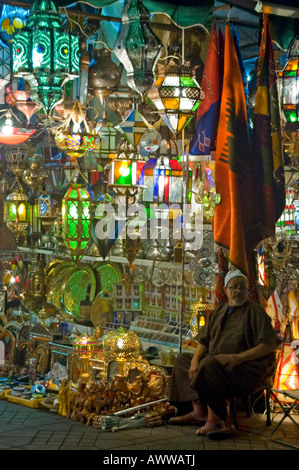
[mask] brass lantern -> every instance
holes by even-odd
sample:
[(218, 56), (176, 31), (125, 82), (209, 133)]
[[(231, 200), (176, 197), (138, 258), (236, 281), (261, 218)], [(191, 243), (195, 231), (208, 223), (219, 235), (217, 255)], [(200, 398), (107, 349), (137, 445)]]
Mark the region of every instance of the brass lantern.
[(99, 343), (97, 339), (92, 336), (88, 336), (85, 331), (83, 334), (75, 337), (73, 341), (73, 353), (78, 355), (83, 362), (83, 372), (80, 377), (85, 381), (87, 381), (89, 377), (88, 366), (88, 362), (94, 352), (95, 353), (99, 348)]
[(17, 244), (22, 236), (26, 237), (25, 238), (25, 246), (27, 242), (27, 235), (29, 231), (30, 225), (30, 205), (28, 196), (25, 193), (23, 188), (18, 179), (16, 179), (11, 191), (8, 195), (4, 203), (4, 221), (9, 229), (13, 232), (16, 238)]
[(200, 298), (199, 301), (193, 304), (191, 310), (192, 310), (190, 322), (192, 336), (195, 337), (198, 333), (200, 329), (204, 326), (207, 318), (208, 312), (210, 311), (211, 307), (209, 303)]
[(55, 142), (58, 147), (66, 152), (71, 158), (71, 160), (84, 156), (88, 150), (92, 150), (95, 146), (95, 135), (91, 133), (83, 112), (79, 100), (74, 105), (71, 112), (62, 125), (56, 129), (55, 136)]
[(141, 345), (140, 341), (138, 337), (134, 332), (130, 330), (126, 330), (122, 327), (118, 328), (119, 329), (109, 331), (103, 338), (103, 348), (104, 358), (107, 363), (115, 360), (118, 364), (119, 368), (119, 374), (124, 375), (125, 362), (138, 359), (139, 355), (140, 355)]

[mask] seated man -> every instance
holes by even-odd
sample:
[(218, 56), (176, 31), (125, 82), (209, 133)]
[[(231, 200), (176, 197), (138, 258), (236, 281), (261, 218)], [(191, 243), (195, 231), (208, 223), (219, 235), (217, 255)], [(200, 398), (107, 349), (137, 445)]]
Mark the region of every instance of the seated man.
[[(170, 384), (169, 399), (177, 408), (179, 415), (169, 420), (171, 424), (198, 424), (203, 425), (197, 431), (197, 435), (210, 435), (225, 429), (225, 423), (227, 416), (226, 400), (235, 396), (250, 395), (255, 389), (264, 385), (266, 379), (273, 375), (275, 366), (275, 350), (278, 345), (277, 335), (272, 327), (270, 318), (260, 305), (247, 302), (248, 284), (247, 278), (239, 269), (227, 273), (224, 283), (228, 302), (217, 307), (210, 313), (205, 325), (196, 338), (199, 344), (193, 355), (189, 353), (184, 353), (177, 357)], [(185, 406), (192, 405), (190, 413), (183, 414)]]

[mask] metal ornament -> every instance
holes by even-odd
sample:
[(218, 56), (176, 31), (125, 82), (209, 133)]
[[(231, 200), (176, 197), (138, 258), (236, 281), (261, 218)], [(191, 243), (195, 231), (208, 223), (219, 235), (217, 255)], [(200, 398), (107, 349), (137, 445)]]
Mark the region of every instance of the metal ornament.
[(55, 105), (62, 101), (63, 97), (62, 87), (68, 81), (78, 77), (80, 68), (79, 63), (79, 39), (77, 35), (64, 31), (62, 20), (55, 4), (50, 0), (38, 0), (31, 8), (29, 20), (27, 26), (14, 35), (12, 40), (13, 72), (14, 76), (23, 78), (30, 84), (31, 94), (31, 99), (39, 104), (48, 116), (51, 112)]
[(122, 27), (115, 44), (114, 49), (114, 53), (126, 69), (128, 86), (138, 93), (142, 95), (154, 84), (154, 70), (162, 49), (162, 43), (158, 37), (154, 34), (150, 26), (150, 13), (144, 6), (141, 0), (127, 0), (122, 12)]

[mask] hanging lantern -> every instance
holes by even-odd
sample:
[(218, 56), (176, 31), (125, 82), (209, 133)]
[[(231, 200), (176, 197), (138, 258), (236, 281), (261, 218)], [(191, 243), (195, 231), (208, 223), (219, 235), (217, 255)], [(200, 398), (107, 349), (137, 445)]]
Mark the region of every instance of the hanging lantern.
[(38, 199), (38, 212), (37, 216), (41, 222), (42, 226), (47, 233), (50, 228), (55, 220), (57, 219), (58, 215), (58, 211), (59, 209), (57, 201), (53, 200), (48, 194), (42, 194)]
[(88, 183), (81, 172), (78, 167), (74, 173), (71, 182), (68, 184), (69, 188), (62, 201), (62, 237), (71, 255), (75, 261), (79, 261), (85, 253), (90, 237), (90, 233), (91, 217), (90, 212), (91, 200), (86, 187)]
[(183, 188), (182, 184), (183, 172), (182, 168), (178, 160), (178, 151), (176, 143), (174, 140), (168, 138), (162, 140), (158, 155), (157, 163), (154, 169), (153, 201), (154, 203), (163, 204), (182, 203)]
[(91, 133), (83, 112), (79, 100), (74, 105), (71, 112), (62, 125), (56, 129), (55, 138), (55, 142), (58, 147), (64, 150), (71, 158), (71, 160), (75, 160), (76, 158), (84, 156), (88, 150), (92, 150), (95, 146), (95, 135)]
[(172, 58), (164, 69), (165, 75), (160, 74), (154, 85), (146, 95), (155, 105), (159, 114), (171, 131), (177, 135), (187, 126), (193, 117), (198, 107), (203, 99), (204, 95), (199, 85), (194, 77), (189, 63), (185, 63), (183, 66), (179, 66)]
[(108, 162), (109, 164), (117, 155), (116, 142), (116, 138), (117, 132), (114, 128), (113, 124), (107, 119), (105, 111), (102, 119), (98, 122), (94, 132), (98, 134), (97, 139), (98, 144), (95, 149), (97, 150), (96, 156), (98, 163), (102, 166), (103, 170)]
[(135, 152), (133, 147), (125, 139), (120, 143), (118, 156), (112, 161), (111, 166), (109, 183), (109, 187), (120, 196), (128, 196), (132, 198), (132, 202), (136, 201), (135, 197), (144, 187), (144, 173), (145, 159), (137, 152)]
[(99, 49), (95, 47), (93, 54), (93, 58), (89, 65), (88, 81), (88, 85), (90, 92), (95, 94), (100, 101), (103, 106), (110, 95), (113, 89), (118, 85), (120, 77), (119, 67), (117, 65), (111, 58), (111, 53), (108, 49), (104, 48)]
[(4, 221), (9, 229), (13, 232), (16, 238), (17, 244), (22, 235), (25, 237), (25, 245), (27, 240), (26, 237), (29, 231), (30, 223), (30, 207), (29, 200), (24, 190), (17, 177), (11, 189), (10, 193), (7, 197), (4, 203)]
[(47, 174), (45, 170), (43, 158), (40, 155), (34, 154), (30, 156), (29, 155), (27, 163), (28, 167), (25, 170), (23, 174), (23, 181), (33, 190), (40, 188), (45, 181)]
[(290, 45), (288, 52), (288, 60), (282, 72), (279, 73), (281, 88), (281, 102), (282, 110), (287, 121), (286, 130), (296, 126), (294, 130), (298, 130), (297, 124), (298, 126), (299, 114), (299, 39), (295, 39)]
[(211, 310), (210, 304), (206, 302), (201, 298), (200, 297), (199, 301), (193, 304), (191, 309), (191, 313), (190, 324), (191, 328), (190, 331), (193, 337), (196, 337), (200, 329), (204, 326), (207, 319), (208, 312)]
[(114, 47), (114, 52), (116, 56), (124, 66), (126, 70), (128, 86), (142, 95), (151, 87), (154, 82), (154, 70), (162, 49), (162, 44), (159, 38), (153, 32), (150, 26), (150, 15), (148, 10), (143, 5), (141, 0), (128, 0), (125, 5), (122, 12), (122, 26)]
[(133, 147), (136, 148), (143, 136), (145, 132), (149, 129), (153, 129), (153, 127), (141, 114), (137, 109), (133, 109), (132, 111), (123, 122), (116, 126), (115, 125), (115, 129), (120, 132)]
[(17, 77), (24, 78), (30, 85), (31, 95), (31, 99), (40, 105), (47, 115), (52, 111), (55, 105), (62, 101), (63, 97), (62, 87), (66, 82), (79, 76), (79, 39), (77, 35), (64, 31), (62, 19), (54, 3), (50, 0), (39, 0), (32, 5), (28, 23), (22, 30), (13, 36), (12, 45), (13, 67), (13, 74)]

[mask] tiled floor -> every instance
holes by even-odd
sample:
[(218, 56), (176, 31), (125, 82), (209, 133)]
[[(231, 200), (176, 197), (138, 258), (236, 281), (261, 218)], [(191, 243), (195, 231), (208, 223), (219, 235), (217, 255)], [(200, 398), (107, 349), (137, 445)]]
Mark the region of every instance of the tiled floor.
[[(239, 428), (232, 436), (222, 440), (212, 440), (206, 437), (195, 436), (196, 426), (180, 426), (166, 425), (150, 428), (143, 427), (132, 429), (121, 430), (117, 432), (103, 431), (92, 426), (87, 426), (53, 413), (45, 409), (33, 409), (22, 405), (11, 403), (6, 400), (0, 399), (0, 450), (87, 450), (110, 451), (116, 450), (125, 452), (130, 451), (189, 451), (197, 453), (202, 450), (238, 450), (242, 451), (263, 450), (296, 450), (292, 448), (272, 441), (271, 434), (276, 422), (282, 417), (280, 413), (272, 416), (273, 420), (271, 426), (266, 426), (264, 415), (254, 415), (248, 418), (238, 416)], [(295, 425), (287, 418), (275, 435), (275, 438), (299, 445), (299, 432)], [(299, 415), (293, 415), (295, 420), (299, 422)]]

